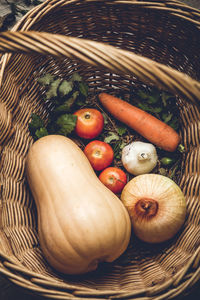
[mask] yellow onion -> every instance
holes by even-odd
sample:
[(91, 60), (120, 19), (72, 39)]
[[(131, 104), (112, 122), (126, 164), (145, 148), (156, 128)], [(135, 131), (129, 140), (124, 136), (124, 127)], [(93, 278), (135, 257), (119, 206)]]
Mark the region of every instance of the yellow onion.
[(186, 213), (186, 203), (184, 195), (179, 186), (174, 181), (167, 177), (156, 174), (143, 174), (135, 177), (127, 183), (122, 192), (121, 199), (128, 211), (132, 222), (134, 232), (137, 237), (146, 242), (153, 243), (159, 243), (171, 239), (179, 230), (185, 221)]

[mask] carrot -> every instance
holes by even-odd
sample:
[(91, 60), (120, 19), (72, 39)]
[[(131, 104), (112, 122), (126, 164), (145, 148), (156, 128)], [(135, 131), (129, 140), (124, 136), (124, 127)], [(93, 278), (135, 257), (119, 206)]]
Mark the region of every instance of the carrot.
[(108, 112), (114, 117), (118, 120), (122, 122), (137, 132), (146, 139), (157, 146), (167, 151), (171, 152), (175, 151), (180, 142), (181, 139), (178, 133), (171, 127), (165, 123), (148, 113), (144, 111), (139, 108), (132, 105), (127, 102), (106, 93), (99, 93), (99, 99), (101, 103)]

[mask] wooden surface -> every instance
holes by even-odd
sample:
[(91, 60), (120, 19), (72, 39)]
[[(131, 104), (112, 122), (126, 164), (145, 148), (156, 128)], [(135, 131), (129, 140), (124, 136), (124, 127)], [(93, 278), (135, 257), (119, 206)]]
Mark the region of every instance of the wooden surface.
[[(46, 298), (42, 298), (35, 295), (27, 294), (27, 292), (14, 285), (7, 281), (7, 279), (0, 276), (0, 300), (13, 300), (17, 298), (17, 299), (24, 300), (26, 299), (31, 300), (35, 300), (48, 299)], [(10, 9), (6, 0), (0, 0), (0, 29), (1, 31), (5, 29), (9, 28), (9, 26), (3, 27), (3, 24), (6, 18), (8, 18), (9, 13), (9, 9)], [(180, 297), (178, 299), (190, 300), (192, 299), (196, 300), (200, 299), (200, 283), (199, 283), (192, 289), (194, 290), (190, 291), (188, 296)], [(192, 6), (200, 9), (200, 0), (183, 0), (181, 1)], [(16, 19), (10, 18), (10, 26), (12, 26), (18, 19), (22, 17), (22, 15), (18, 14)], [(29, 10), (32, 6), (24, 7), (23, 5), (24, 1), (12, 1), (10, 0), (9, 2), (21, 3), (25, 10)]]

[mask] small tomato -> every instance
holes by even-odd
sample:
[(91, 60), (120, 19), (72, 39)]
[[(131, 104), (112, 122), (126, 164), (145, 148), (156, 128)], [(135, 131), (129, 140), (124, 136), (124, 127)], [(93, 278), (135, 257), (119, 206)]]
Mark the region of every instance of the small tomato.
[(114, 157), (114, 152), (111, 146), (103, 141), (95, 140), (87, 144), (84, 150), (84, 152), (91, 164), (94, 170), (99, 171), (103, 170), (104, 169), (109, 166), (112, 162)]
[(78, 110), (73, 114), (77, 116), (77, 120), (75, 130), (76, 133), (79, 137), (87, 139), (92, 139), (96, 137), (102, 132), (104, 124), (104, 118), (101, 112), (96, 109), (90, 108), (85, 108)]
[(127, 182), (127, 177), (124, 171), (118, 168), (114, 167), (109, 167), (105, 169), (100, 173), (99, 178), (102, 183), (113, 192), (116, 194), (117, 194), (121, 193), (122, 189), (123, 189)]

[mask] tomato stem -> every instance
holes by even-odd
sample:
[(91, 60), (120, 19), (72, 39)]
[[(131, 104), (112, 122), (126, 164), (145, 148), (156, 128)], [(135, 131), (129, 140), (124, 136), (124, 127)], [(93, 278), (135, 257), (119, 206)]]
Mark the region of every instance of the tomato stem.
[(101, 157), (101, 151), (100, 150), (96, 150), (94, 153), (94, 156), (97, 157)]
[(89, 112), (86, 112), (85, 117), (85, 119), (90, 119), (91, 116)]

